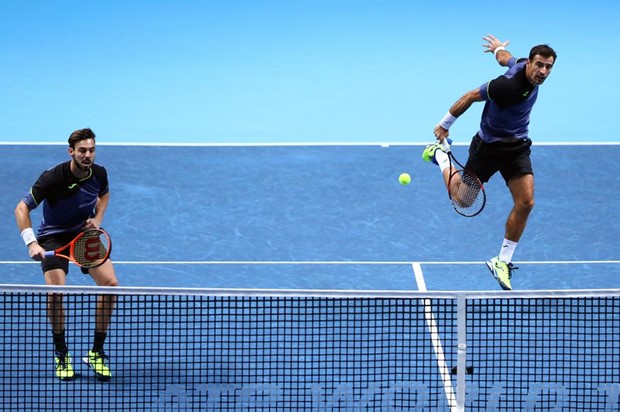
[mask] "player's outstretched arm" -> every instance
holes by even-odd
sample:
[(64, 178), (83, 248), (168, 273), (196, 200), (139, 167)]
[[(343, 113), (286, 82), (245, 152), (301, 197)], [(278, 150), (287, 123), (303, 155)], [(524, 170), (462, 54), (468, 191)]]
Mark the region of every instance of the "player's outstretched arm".
[(456, 120), (460, 116), (468, 110), (473, 103), (483, 101), (479, 88), (476, 88), (466, 93), (462, 96), (452, 105), (447, 113), (435, 127), (434, 130), (434, 134), (439, 142), (444, 142), (442, 141), (450, 135), (448, 131), (450, 127)]
[(483, 37), (483, 39), (486, 43), (483, 44), (485, 54), (486, 53), (493, 53), (498, 63), (502, 66), (507, 66), (510, 59), (512, 55), (506, 48), (511, 41), (506, 41), (502, 42), (493, 35), (489, 34), (489, 35)]

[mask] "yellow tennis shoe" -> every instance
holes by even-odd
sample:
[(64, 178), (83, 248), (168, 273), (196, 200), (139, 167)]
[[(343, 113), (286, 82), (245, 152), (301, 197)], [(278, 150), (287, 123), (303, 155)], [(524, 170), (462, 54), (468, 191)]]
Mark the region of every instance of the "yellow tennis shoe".
[(56, 352), (55, 357), (55, 373), (57, 377), (61, 380), (66, 381), (74, 379), (75, 375), (72, 364), (71, 357), (69, 353), (64, 353)]
[[(441, 143), (435, 142), (436, 143), (428, 144), (425, 148), (422, 154), (422, 157), (425, 162), (431, 162), (438, 166), (436, 158), (436, 153), (438, 149), (443, 152), (447, 152), (446, 151)], [(449, 145), (452, 144), (452, 140), (450, 138), (446, 138), (446, 140)]]
[(438, 143), (434, 143), (426, 146), (422, 154), (422, 157), (425, 162), (431, 162), (437, 165), (438, 164), (435, 158), (435, 154), (437, 150), (439, 150), (444, 151), (443, 147)]
[(107, 356), (103, 351), (96, 352), (92, 351), (89, 351), (87, 356), (82, 359), (84, 363), (88, 365), (94, 372), (96, 377), (101, 381), (108, 381), (112, 378), (112, 374), (109, 368), (106, 364)]
[(511, 263), (506, 263), (499, 260), (499, 257), (495, 257), (486, 262), (486, 265), (500, 285), (504, 290), (512, 290), (511, 281), (512, 271), (518, 269), (518, 267), (516, 267)]

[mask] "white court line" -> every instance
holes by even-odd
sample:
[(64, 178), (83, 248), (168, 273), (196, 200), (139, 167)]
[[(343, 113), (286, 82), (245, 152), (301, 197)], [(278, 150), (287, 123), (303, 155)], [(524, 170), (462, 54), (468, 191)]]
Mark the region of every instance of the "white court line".
[[(446, 362), (443, 347), (440, 338), (436, 320), (432, 312), (431, 299), (422, 299), (424, 307), (425, 316), (435, 354), (449, 407), (453, 411), (457, 411), (456, 395), (452, 383), (449, 369)], [(427, 289), (420, 263), (414, 262), (412, 266), (417, 285), (419, 291), (426, 293)]]
[[(141, 265), (149, 264), (168, 265), (408, 265), (412, 265), (411, 261), (120, 261), (114, 260), (114, 264)], [(515, 261), (514, 264), (525, 265), (553, 265), (564, 264), (568, 265), (587, 264), (620, 264), (620, 260), (577, 260), (573, 261)], [(424, 265), (481, 265), (486, 262), (480, 261), (420, 261), (415, 264)], [(28, 260), (22, 260), (18, 261), (0, 261), (0, 264), (38, 264), (39, 262)]]

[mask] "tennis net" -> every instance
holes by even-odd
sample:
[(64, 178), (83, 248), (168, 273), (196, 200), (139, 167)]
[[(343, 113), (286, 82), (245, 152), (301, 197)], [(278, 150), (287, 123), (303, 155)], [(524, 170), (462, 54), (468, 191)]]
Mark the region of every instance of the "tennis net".
[[(114, 410), (141, 411), (489, 411), (618, 411), (620, 392), (620, 290), (582, 291), (500, 292), (321, 291), (277, 290), (62, 287), (0, 285), (0, 352), (0, 411)], [(110, 381), (100, 383), (81, 360), (93, 343), (96, 301), (100, 294), (115, 294), (116, 304), (105, 348), (113, 375)], [(77, 376), (66, 382), (55, 378), (52, 337), (46, 310), (50, 293), (64, 295), (66, 338)]]

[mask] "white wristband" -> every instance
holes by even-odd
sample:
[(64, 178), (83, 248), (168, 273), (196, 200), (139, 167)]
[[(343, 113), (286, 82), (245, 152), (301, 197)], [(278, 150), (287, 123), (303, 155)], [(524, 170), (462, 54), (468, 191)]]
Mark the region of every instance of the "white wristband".
[(505, 50), (507, 49), (503, 46), (499, 46), (495, 48), (493, 52), (496, 57), (498, 55), (496, 54), (500, 51)]
[(37, 241), (36, 237), (32, 228), (26, 228), (21, 232), (21, 236), (23, 240), (26, 245), (27, 246), (32, 243), (36, 241)]
[(446, 130), (450, 130), (449, 129), (456, 120), (457, 118), (454, 116), (448, 111), (444, 116), (439, 123), (439, 127), (440, 126)]

